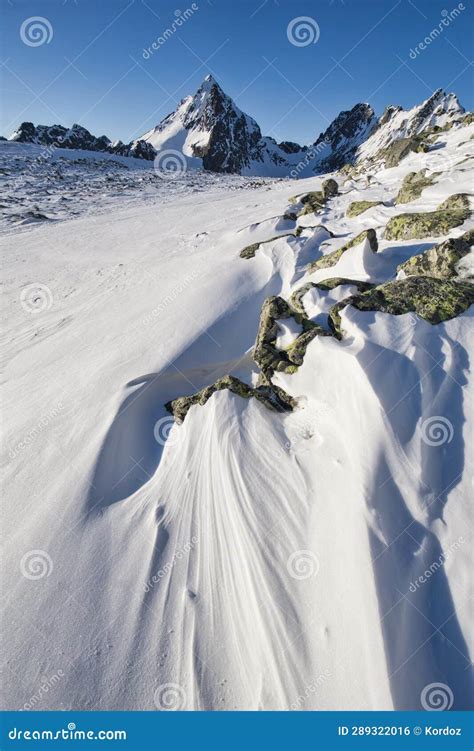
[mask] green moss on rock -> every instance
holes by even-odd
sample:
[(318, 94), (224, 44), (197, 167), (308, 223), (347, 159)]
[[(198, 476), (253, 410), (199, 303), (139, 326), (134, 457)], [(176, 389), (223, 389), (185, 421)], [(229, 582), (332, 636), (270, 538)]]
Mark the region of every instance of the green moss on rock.
[(377, 236), (374, 229), (369, 229), (363, 231), (341, 247), (321, 257), (310, 264), (308, 269), (310, 273), (323, 268), (328, 268), (334, 266), (345, 252), (352, 247), (362, 242), (366, 239), (369, 241), (370, 247), (373, 252), (377, 252), (378, 246)]
[(420, 197), (424, 189), (434, 183), (433, 179), (426, 176), (426, 170), (420, 170), (422, 171), (409, 173), (403, 180), (400, 190), (395, 200), (395, 204), (408, 203), (415, 200)]
[[(274, 373), (279, 372), (293, 373), (295, 365), (301, 365), (308, 343), (317, 335), (328, 335), (328, 332), (321, 327), (309, 320), (302, 309), (298, 310), (294, 308), (281, 297), (274, 296), (266, 299), (262, 307), (258, 331), (253, 354), (253, 358), (263, 373), (263, 382), (269, 384)], [(291, 317), (302, 327), (302, 332), (288, 348), (284, 350), (278, 349), (276, 345), (279, 331), (277, 320), (287, 319)]]
[(240, 257), (245, 259), (249, 259), (254, 257), (260, 245), (260, 243), (255, 243), (245, 247), (245, 248), (240, 251)]
[(430, 212), (401, 214), (391, 218), (385, 228), (385, 238), (401, 240), (416, 239), (441, 236), (447, 234), (454, 228), (463, 224), (470, 215), (469, 201), (466, 194), (455, 194), (438, 206), (437, 210)]
[(347, 210), (347, 217), (352, 218), (357, 216), (376, 205), (379, 205), (383, 202), (377, 201), (355, 201), (350, 204)]
[(372, 283), (364, 281), (341, 277), (335, 277), (330, 279), (324, 280), (316, 283), (315, 286), (324, 291), (329, 291), (341, 286), (346, 285), (355, 286), (359, 292), (366, 291), (377, 286)]
[(474, 230), (471, 230), (460, 237), (449, 239), (438, 245), (420, 254), (416, 255), (397, 267), (398, 272), (402, 272), (407, 276), (416, 276), (425, 275), (440, 278), (452, 278), (457, 276), (456, 266), (461, 259), (470, 252), (470, 248), (474, 245)]
[(301, 233), (301, 228), (297, 228), (295, 232), (291, 232), (272, 237), (266, 240), (262, 241), (258, 243), (254, 243), (242, 249), (239, 254), (241, 258), (246, 259), (250, 259), (254, 257), (260, 245), (266, 244), (280, 239), (286, 237), (298, 237)]
[(388, 146), (382, 149), (377, 153), (376, 158), (381, 158), (385, 160), (385, 166), (389, 168), (397, 166), (403, 158), (405, 158), (409, 153), (414, 152), (427, 151), (427, 147), (423, 140), (422, 135), (409, 138), (402, 138), (395, 141)]
[(326, 200), (335, 196), (338, 195), (339, 189), (338, 183), (332, 177), (323, 181), (322, 185), (322, 189), (323, 195)]
[(329, 323), (336, 337), (342, 338), (340, 312), (346, 305), (351, 305), (361, 311), (379, 311), (396, 315), (414, 313), (433, 325), (455, 317), (467, 310), (474, 302), (474, 285), (468, 282), (455, 281), (423, 276), (416, 276), (401, 280), (396, 280), (380, 285), (369, 291), (349, 297), (332, 307), (329, 314)]
[(308, 282), (293, 292), (290, 298), (289, 303), (292, 308), (303, 315), (306, 315), (302, 300), (309, 290), (315, 288), (325, 291), (330, 291), (339, 286), (346, 285), (355, 286), (358, 291), (365, 291), (374, 287), (375, 285), (368, 282), (340, 277), (336, 277), (319, 282)]
[(243, 398), (247, 399), (254, 397), (270, 409), (279, 412), (290, 411), (295, 405), (295, 400), (282, 390), (276, 387), (269, 388), (265, 386), (254, 388), (235, 377), (227, 374), (212, 384), (189, 396), (179, 397), (167, 403), (165, 407), (174, 417), (177, 423), (182, 423), (191, 407), (195, 405), (204, 405), (215, 392), (223, 390), (227, 390)]

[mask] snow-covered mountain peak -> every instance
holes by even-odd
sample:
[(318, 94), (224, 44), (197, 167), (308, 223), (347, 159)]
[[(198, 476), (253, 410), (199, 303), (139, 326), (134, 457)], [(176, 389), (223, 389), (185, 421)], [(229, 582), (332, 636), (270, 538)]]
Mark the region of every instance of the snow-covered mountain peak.
[[(341, 112), (332, 122), (326, 130), (317, 139), (314, 146), (321, 156), (320, 164), (321, 170), (330, 171), (339, 167), (351, 159), (352, 155), (356, 149), (368, 136), (376, 126), (377, 122), (374, 110), (368, 103), (358, 103), (350, 110)], [(326, 152), (321, 151), (326, 148)]]
[(272, 174), (277, 166), (281, 169), (283, 164), (287, 172), (291, 167), (286, 160), (286, 152), (270, 139), (262, 139), (260, 127), (254, 119), (240, 110), (231, 97), (226, 94), (212, 75), (208, 75), (201, 84), (194, 95), (184, 98), (175, 111), (149, 132), (143, 135), (142, 139), (152, 144), (158, 152), (171, 149), (181, 150), (190, 161), (190, 166), (201, 166), (205, 169), (221, 172), (231, 172)]
[(385, 148), (400, 138), (409, 138), (416, 135), (428, 128), (437, 126), (442, 127), (461, 118), (465, 111), (454, 93), (447, 93), (442, 89), (437, 89), (432, 95), (420, 104), (408, 110), (404, 109), (400, 106), (391, 106), (387, 107), (369, 137), (361, 145), (357, 153), (357, 159), (372, 157), (381, 149)]

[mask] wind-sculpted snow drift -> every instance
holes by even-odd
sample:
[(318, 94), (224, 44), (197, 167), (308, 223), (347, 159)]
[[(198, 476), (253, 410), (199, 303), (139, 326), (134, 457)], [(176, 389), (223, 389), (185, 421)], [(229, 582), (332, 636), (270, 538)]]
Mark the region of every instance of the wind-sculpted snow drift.
[[(469, 602), (472, 556), (469, 458), (472, 454), (470, 360), (473, 294), (471, 188), (474, 125), (460, 123), (430, 135), (425, 150), (405, 152), (394, 167), (387, 153), (331, 175), (299, 181), (297, 191), (283, 181), (255, 184), (212, 181), (197, 174), (192, 189), (174, 187), (173, 201), (117, 206), (116, 213), (34, 226), (8, 238), (7, 269), (13, 284), (3, 309), (10, 328), (5, 395), (9, 410), (4, 468), (10, 497), (3, 516), (12, 537), (4, 568), (11, 589), (6, 598), (6, 706), (20, 708), (34, 700), (35, 709), (426, 709), (432, 684), (446, 697), (446, 706), (462, 710), (471, 706), (472, 615)], [(456, 215), (440, 235), (439, 206)], [(43, 676), (62, 676), (39, 693)], [(422, 173), (426, 185), (406, 176)], [(417, 224), (399, 217), (424, 216)], [(403, 236), (386, 231), (396, 224)]]

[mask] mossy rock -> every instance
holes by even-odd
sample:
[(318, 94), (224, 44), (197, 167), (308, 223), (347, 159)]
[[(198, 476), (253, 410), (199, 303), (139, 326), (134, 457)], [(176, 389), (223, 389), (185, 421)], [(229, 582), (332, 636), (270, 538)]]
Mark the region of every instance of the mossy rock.
[(327, 200), (322, 191), (312, 191), (308, 193), (303, 195), (300, 200), (303, 205), (303, 207), (298, 214), (298, 216), (302, 216), (313, 213), (316, 213), (324, 208)]
[(252, 388), (238, 379), (230, 375), (226, 375), (218, 380), (214, 383), (189, 396), (179, 397), (165, 404), (165, 408), (173, 415), (178, 423), (182, 423), (191, 407), (197, 404), (203, 406), (214, 393), (221, 390), (227, 389), (235, 393), (244, 398), (249, 398), (252, 394)]
[(366, 239), (369, 241), (370, 247), (373, 252), (377, 252), (378, 248), (378, 244), (376, 232), (374, 229), (368, 229), (363, 231), (351, 240), (341, 247), (323, 256), (310, 264), (307, 270), (311, 273), (317, 270), (334, 266), (345, 252), (352, 247), (362, 242)]
[(380, 201), (355, 201), (350, 204), (347, 210), (347, 217), (352, 218), (356, 217), (370, 208), (374, 206), (379, 205), (383, 202)]
[(342, 338), (340, 312), (346, 305), (351, 305), (361, 311), (378, 311), (398, 315), (409, 313), (414, 313), (431, 324), (436, 324), (455, 317), (466, 311), (474, 302), (474, 285), (468, 282), (455, 281), (424, 276), (416, 276), (401, 280), (391, 281), (376, 287), (371, 290), (349, 297), (332, 307), (329, 314), (329, 324), (337, 338)]
[(242, 249), (239, 254), (241, 258), (245, 259), (249, 259), (254, 258), (257, 251), (260, 245), (266, 244), (280, 239), (286, 237), (297, 237), (301, 234), (302, 228), (297, 228), (295, 232), (291, 232), (272, 237), (266, 240), (262, 241), (258, 243), (254, 243)]
[(349, 163), (345, 163), (339, 170), (339, 174), (344, 178), (355, 178), (358, 174), (358, 168), (354, 165)]
[(319, 282), (308, 282), (293, 292), (290, 298), (289, 303), (293, 309), (305, 316), (306, 314), (302, 300), (310, 289), (315, 288), (325, 291), (331, 291), (339, 286), (346, 285), (355, 286), (358, 291), (365, 291), (374, 287), (375, 285), (371, 283), (363, 281), (340, 277), (335, 277)]
[(165, 404), (165, 408), (172, 414), (179, 425), (183, 422), (190, 408), (195, 405), (205, 405), (211, 396), (218, 391), (227, 390), (243, 398), (248, 399), (252, 397), (256, 398), (268, 408), (278, 412), (290, 411), (295, 405), (295, 400), (278, 387), (269, 387), (265, 386), (254, 388), (235, 377), (227, 374), (212, 384), (189, 396), (179, 397)]
[[(266, 299), (262, 307), (258, 331), (253, 353), (253, 359), (262, 371), (264, 383), (271, 384), (271, 378), (275, 372), (294, 373), (295, 365), (299, 366), (302, 362), (307, 345), (316, 335), (328, 335), (328, 332), (308, 319), (303, 310), (297, 310), (279, 296), (273, 296)], [(302, 332), (286, 350), (278, 349), (276, 345), (279, 329), (277, 321), (292, 317), (302, 327)]]
[(420, 239), (426, 237), (436, 237), (448, 234), (454, 228), (463, 224), (470, 215), (469, 197), (465, 194), (456, 194), (445, 200), (435, 211), (420, 213), (401, 214), (391, 218), (385, 228), (385, 239), (407, 240), (412, 239)]
[(245, 247), (245, 248), (240, 251), (240, 257), (245, 259), (249, 259), (254, 257), (260, 245), (260, 243), (255, 243)]
[(276, 344), (279, 331), (277, 323), (277, 320), (286, 319), (292, 316), (293, 311), (288, 304), (283, 298), (277, 296), (273, 296), (266, 299), (262, 306), (256, 341), (253, 352), (253, 358), (266, 377), (269, 383), (274, 371), (283, 371), (290, 363), (289, 359), (283, 351), (277, 349)]
[(474, 245), (474, 230), (471, 230), (458, 238), (451, 238), (436, 246), (420, 254), (416, 255), (397, 267), (397, 271), (402, 272), (407, 276), (416, 276), (425, 275), (445, 279), (457, 277), (456, 266), (460, 260), (470, 252), (470, 248)]
[(337, 196), (339, 191), (339, 187), (337, 181), (332, 178), (330, 178), (323, 181), (322, 186), (323, 197), (327, 200), (330, 198)]
[(420, 197), (424, 189), (425, 188), (434, 184), (434, 180), (430, 177), (426, 177), (426, 170), (422, 170), (418, 172), (411, 172), (405, 177), (395, 200), (395, 204), (401, 204), (408, 203), (415, 200)]
[(406, 157), (409, 153), (414, 152), (427, 151), (427, 147), (423, 142), (423, 138), (422, 135), (398, 139), (388, 146), (382, 149), (376, 154), (376, 158), (383, 158), (385, 161), (385, 166), (388, 168), (398, 166), (401, 160)]
[(369, 282), (342, 277), (336, 277), (325, 280), (315, 283), (315, 286), (324, 291), (329, 291), (341, 286), (347, 285), (354, 286), (357, 288), (359, 292), (366, 291), (375, 287), (376, 285)]
[(297, 367), (303, 364), (304, 359), (308, 345), (317, 336), (332, 336), (331, 332), (327, 331), (314, 323), (313, 327), (303, 333), (287, 348), (286, 353), (289, 359), (293, 365), (290, 365), (286, 372), (289, 373), (295, 372)]

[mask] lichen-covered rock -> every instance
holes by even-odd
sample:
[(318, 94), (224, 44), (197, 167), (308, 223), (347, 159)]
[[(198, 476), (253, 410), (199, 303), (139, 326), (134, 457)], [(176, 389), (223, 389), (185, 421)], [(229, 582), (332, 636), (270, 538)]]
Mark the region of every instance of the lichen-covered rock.
[(347, 217), (352, 218), (356, 217), (370, 208), (374, 206), (379, 205), (383, 202), (380, 201), (355, 201), (350, 204), (347, 210)]
[(369, 229), (363, 231), (341, 247), (323, 256), (310, 264), (308, 269), (310, 273), (323, 268), (328, 268), (334, 266), (348, 249), (357, 245), (367, 239), (369, 243), (370, 247), (373, 252), (377, 252), (378, 248), (378, 242), (376, 232), (374, 229)]
[(371, 283), (363, 281), (340, 277), (335, 277), (319, 282), (308, 282), (293, 292), (289, 300), (290, 306), (299, 313), (305, 316), (306, 314), (302, 300), (310, 289), (315, 288), (325, 291), (330, 291), (339, 286), (346, 285), (355, 286), (358, 291), (365, 291), (374, 287), (375, 285)]
[(466, 194), (456, 194), (447, 199), (434, 211), (430, 212), (401, 214), (391, 218), (385, 228), (385, 238), (398, 240), (419, 239), (426, 237), (435, 237), (448, 234), (452, 229), (463, 224), (470, 215), (470, 209), (469, 200)]
[(458, 238), (451, 238), (436, 246), (420, 254), (416, 255), (397, 267), (397, 271), (402, 273), (406, 276), (416, 276), (425, 275), (440, 278), (452, 278), (457, 276), (456, 266), (460, 260), (470, 252), (470, 248), (474, 245), (474, 230), (470, 230)]
[(317, 336), (332, 336), (331, 332), (327, 331), (320, 326), (313, 324), (313, 326), (298, 336), (296, 340), (286, 349), (286, 353), (290, 361), (294, 367), (287, 368), (285, 372), (294, 372), (296, 368), (303, 364), (304, 359), (308, 345)]
[(400, 138), (388, 146), (382, 149), (377, 153), (376, 158), (383, 158), (385, 161), (385, 166), (389, 168), (397, 166), (401, 160), (411, 152), (427, 151), (427, 146), (423, 143), (423, 139), (420, 135), (407, 138)]
[[(280, 297), (273, 296), (266, 299), (262, 307), (258, 332), (253, 354), (253, 358), (263, 373), (259, 383), (271, 384), (271, 378), (275, 372), (294, 373), (295, 367), (302, 363), (307, 346), (315, 335), (329, 335), (326, 330), (309, 320), (302, 309), (297, 310)], [(302, 327), (302, 332), (288, 348), (284, 350), (277, 348), (276, 344), (279, 331), (277, 321), (291, 317)]]
[(210, 385), (191, 395), (177, 398), (165, 404), (165, 408), (173, 415), (177, 423), (182, 423), (191, 407), (195, 405), (204, 405), (215, 392), (222, 390), (228, 390), (241, 397), (247, 399), (254, 397), (268, 408), (278, 412), (291, 411), (297, 402), (280, 388), (264, 386), (253, 388), (232, 375), (226, 375)]
[(306, 214), (316, 213), (324, 208), (326, 201), (327, 200), (322, 191), (312, 191), (300, 197), (301, 202), (303, 206), (298, 215), (299, 216), (308, 215)]
[(303, 298), (310, 289), (314, 288), (316, 284), (312, 282), (308, 282), (297, 289), (292, 294), (289, 300), (291, 307), (301, 315), (305, 316), (306, 314), (302, 301)]
[(423, 276), (416, 276), (401, 280), (390, 281), (365, 292), (349, 297), (332, 307), (329, 314), (329, 324), (337, 338), (342, 338), (340, 312), (346, 305), (351, 305), (361, 311), (379, 311), (396, 315), (415, 313), (429, 323), (434, 324), (453, 318), (467, 310), (474, 302), (474, 285), (468, 282), (447, 280)]
[(285, 371), (290, 362), (285, 352), (277, 349), (276, 344), (279, 331), (277, 323), (277, 320), (286, 319), (292, 316), (294, 312), (283, 298), (277, 296), (273, 296), (266, 299), (263, 304), (261, 311), (259, 326), (253, 353), (253, 358), (265, 376), (269, 383), (274, 371)]
[[(292, 196), (288, 199), (291, 204), (302, 204), (302, 208), (297, 212), (297, 217), (320, 211), (325, 205), (330, 195), (326, 196), (323, 191), (309, 191), (311, 192)], [(337, 191), (337, 185), (336, 181), (331, 181), (335, 183)], [(331, 182), (330, 180), (325, 182)]]
[(326, 200), (335, 196), (338, 195), (339, 189), (338, 183), (332, 177), (323, 181), (322, 185), (322, 189), (323, 195)]
[(240, 251), (240, 257), (245, 259), (249, 259), (254, 257), (261, 243), (254, 243), (248, 246), (247, 246)]
[(316, 283), (315, 286), (324, 291), (329, 291), (344, 285), (355, 286), (359, 292), (366, 291), (375, 287), (376, 285), (369, 282), (342, 277), (336, 277), (325, 280)]
[(272, 237), (266, 240), (262, 241), (258, 243), (254, 243), (242, 249), (239, 254), (241, 258), (245, 259), (249, 259), (254, 257), (260, 245), (266, 244), (280, 239), (286, 237), (299, 237), (303, 229), (299, 227), (293, 232), (286, 233)]
[(429, 186), (434, 184), (434, 180), (430, 177), (426, 177), (426, 170), (422, 170), (418, 172), (411, 172), (405, 177), (395, 200), (395, 204), (401, 204), (408, 203), (415, 200), (420, 197), (424, 189)]

